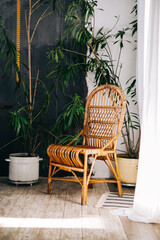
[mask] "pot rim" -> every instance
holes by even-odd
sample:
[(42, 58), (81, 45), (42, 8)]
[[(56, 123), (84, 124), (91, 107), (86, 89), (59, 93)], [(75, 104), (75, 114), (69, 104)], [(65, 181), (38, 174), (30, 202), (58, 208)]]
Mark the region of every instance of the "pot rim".
[(130, 157), (126, 154), (117, 154), (117, 158), (121, 158), (128, 159), (133, 160), (131, 159), (139, 160), (139, 158), (131, 157), (133, 158)]
[(21, 157), (26, 158), (32, 158), (39, 157), (39, 155), (34, 153), (30, 156), (28, 153), (12, 153), (8, 155), (10, 156), (9, 157), (23, 158)]

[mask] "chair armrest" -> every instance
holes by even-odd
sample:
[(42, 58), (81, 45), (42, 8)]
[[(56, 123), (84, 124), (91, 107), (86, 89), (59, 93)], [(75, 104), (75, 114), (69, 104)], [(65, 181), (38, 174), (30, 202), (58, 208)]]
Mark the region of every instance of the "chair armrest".
[[(67, 146), (69, 146), (73, 143), (75, 139), (72, 140), (72, 141), (67, 144)], [(83, 132), (83, 129), (78, 135), (77, 137), (81, 136)]]

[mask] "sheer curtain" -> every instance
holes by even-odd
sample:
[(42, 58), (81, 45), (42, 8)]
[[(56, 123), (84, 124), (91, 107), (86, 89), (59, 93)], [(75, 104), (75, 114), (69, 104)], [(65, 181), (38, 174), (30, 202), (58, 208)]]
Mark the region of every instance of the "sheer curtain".
[(135, 195), (134, 205), (131, 211), (126, 212), (131, 220), (149, 223), (160, 223), (160, 0), (138, 0), (138, 47), (137, 76), (137, 84), (139, 104), (141, 127), (141, 142), (138, 173)]
[(128, 218), (134, 221), (149, 223), (160, 223), (160, 0), (138, 0), (138, 44), (137, 53), (138, 51), (137, 60), (137, 89), (138, 97), (141, 128), (141, 140), (139, 162), (137, 181), (135, 193), (134, 205), (132, 209), (120, 209), (113, 211), (113, 214), (128, 216)]

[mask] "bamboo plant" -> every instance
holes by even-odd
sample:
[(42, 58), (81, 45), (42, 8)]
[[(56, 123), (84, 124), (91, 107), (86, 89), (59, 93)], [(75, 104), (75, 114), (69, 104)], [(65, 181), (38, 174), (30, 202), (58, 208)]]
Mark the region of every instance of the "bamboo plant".
[[(97, 86), (108, 83), (117, 85), (122, 88), (121, 81), (121, 69), (122, 71), (121, 56), (125, 44), (131, 44), (126, 38), (126, 32), (133, 31), (133, 24), (130, 25), (114, 34), (113, 31), (119, 20), (119, 17), (116, 17), (114, 27), (106, 32), (102, 26), (96, 33), (95, 30), (94, 23), (95, 9), (97, 6), (97, 0), (89, 0), (83, 1), (75, 0), (69, 7), (65, 17), (67, 28), (71, 35), (71, 39), (69, 44), (66, 43), (66, 37), (59, 39), (57, 47), (49, 52), (48, 56), (50, 64), (56, 62), (56, 66), (54, 65), (52, 70), (48, 77), (52, 77), (58, 80), (63, 79), (64, 83), (68, 84), (69, 79), (75, 78), (77, 73), (82, 72), (86, 74), (91, 71), (94, 75), (94, 82)], [(137, 158), (139, 153), (140, 131), (140, 127), (138, 114), (130, 111), (129, 100), (134, 104), (137, 104), (136, 99), (136, 81), (135, 77), (132, 77), (126, 81), (127, 107), (122, 134), (128, 157)], [(117, 44), (119, 48), (117, 59), (113, 58), (111, 47), (112, 44)], [(138, 140), (135, 143), (135, 131), (139, 132)], [(66, 61), (73, 56), (74, 62)]]
[[(28, 80), (24, 79), (22, 73), (19, 80), (20, 84), (20, 89), (17, 94), (18, 109), (14, 111), (10, 111), (11, 116), (10, 123), (13, 127), (16, 132), (16, 135), (22, 137), (25, 145), (25, 148), (30, 155), (36, 151), (40, 144), (41, 144), (42, 140), (38, 138), (41, 133), (42, 128), (42, 124), (40, 124), (41, 119), (46, 111), (47, 112), (50, 99), (51, 91), (50, 93), (45, 84), (39, 77), (39, 68), (37, 71), (36, 77), (32, 77), (32, 63), (31, 58), (32, 48), (32, 44), (35, 34), (40, 22), (46, 17), (52, 13), (53, 11), (52, 7), (53, 1), (43, 1), (39, 0), (32, 2), (32, 0), (28, 0), (28, 8), (25, 12), (25, 21), (27, 37), (28, 61), (27, 65), (26, 63), (28, 74)], [(36, 105), (37, 89), (39, 85), (43, 88), (44, 96), (43, 102), (41, 106)], [(40, 9), (44, 10), (33, 27), (32, 20), (32, 15)], [(19, 102), (19, 97), (24, 96), (24, 102)]]

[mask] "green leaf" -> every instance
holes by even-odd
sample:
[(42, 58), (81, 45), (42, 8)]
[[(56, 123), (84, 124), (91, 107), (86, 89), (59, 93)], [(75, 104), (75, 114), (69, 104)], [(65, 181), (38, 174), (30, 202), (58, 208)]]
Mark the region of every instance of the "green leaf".
[(123, 42), (121, 40), (120, 44), (120, 48), (123, 48)]
[(58, 54), (59, 53), (55, 52), (55, 59), (58, 64)]

